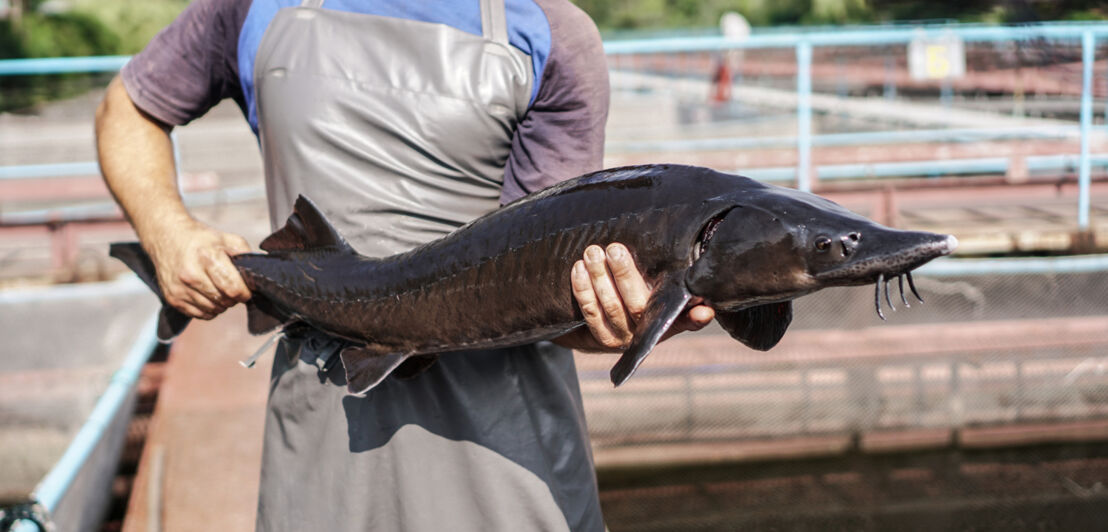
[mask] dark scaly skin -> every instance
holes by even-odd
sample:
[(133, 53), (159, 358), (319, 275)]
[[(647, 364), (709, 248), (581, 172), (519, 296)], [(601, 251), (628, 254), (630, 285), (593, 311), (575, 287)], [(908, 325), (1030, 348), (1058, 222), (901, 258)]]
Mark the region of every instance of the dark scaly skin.
[(366, 344), (375, 351), (414, 354), (515, 345), (558, 336), (585, 323), (569, 288), (569, 271), (588, 245), (600, 242), (623, 242), (631, 251), (649, 284), (655, 282), (663, 273), (687, 269), (701, 224), (721, 209), (721, 202), (706, 199), (734, 190), (736, 177), (701, 168), (657, 166), (604, 171), (520, 200), (470, 224), (444, 238), (405, 253), (383, 259), (321, 253), (245, 255), (233, 259), (252, 290), (263, 293), (280, 308), (322, 330)]
[[(882, 281), (904, 276), (915, 294), (910, 271), (937, 257), (951, 253), (958, 243), (954, 236), (887, 228), (818, 196), (704, 168), (672, 165), (654, 165), (607, 170), (573, 179), (527, 197), (483, 217), (445, 237), (411, 251), (382, 259), (363, 257), (347, 247), (308, 199), (300, 198), (286, 226), (261, 244), (270, 253), (238, 255), (232, 259), (253, 293), (249, 314), (252, 333), (299, 321), (366, 346), (343, 351), (343, 363), (358, 376), (357, 394), (372, 386), (406, 356), (478, 348), (503, 347), (554, 338), (584, 324), (569, 282), (571, 268), (589, 244), (620, 242), (630, 250), (641, 273), (654, 290), (632, 340), (611, 374), (616, 386), (627, 380), (688, 303), (695, 299), (716, 309), (716, 320), (733, 337), (753, 349), (768, 350), (780, 340), (792, 319), (791, 300), (827, 287), (876, 283), (876, 309), (880, 317)], [(112, 255), (129, 264), (160, 297), (151, 260), (136, 242), (112, 245)], [(163, 308), (158, 335), (169, 340), (188, 324), (188, 317), (171, 308)]]

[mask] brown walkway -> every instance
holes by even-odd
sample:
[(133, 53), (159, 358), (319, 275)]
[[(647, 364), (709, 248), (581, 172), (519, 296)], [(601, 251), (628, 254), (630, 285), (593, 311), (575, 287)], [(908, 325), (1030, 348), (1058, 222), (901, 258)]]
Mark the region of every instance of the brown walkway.
[(214, 321), (193, 323), (174, 345), (130, 501), (123, 530), (127, 532), (249, 531), (253, 529), (258, 486), (264, 413), (271, 357), (263, 357), (255, 368), (246, 371), (237, 361), (253, 352), (265, 340), (246, 333), (244, 308), (239, 306)]

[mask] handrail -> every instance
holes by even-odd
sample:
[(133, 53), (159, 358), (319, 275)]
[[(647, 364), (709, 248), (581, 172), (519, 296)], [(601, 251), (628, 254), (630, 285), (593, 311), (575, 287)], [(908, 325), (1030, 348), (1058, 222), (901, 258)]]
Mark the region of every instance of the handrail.
[(118, 56), (57, 57), (53, 58), (33, 58), (0, 60), (0, 76), (54, 74), (77, 73), (112, 72), (118, 71), (130, 60), (131, 56), (116, 55)]
[(124, 402), (138, 378), (143, 366), (157, 345), (156, 331), (157, 313), (154, 313), (140, 329), (140, 335), (131, 348), (121, 367), (113, 375), (107, 389), (103, 393), (86, 421), (60, 460), (35, 489), (32, 496), (48, 510), (54, 510), (76, 476), (78, 471), (109, 425), (116, 412)]
[[(47, 520), (58, 507), (92, 452), (102, 439), (119, 409), (123, 406), (135, 385), (145, 363), (158, 344), (156, 334), (158, 313), (154, 311), (142, 325), (123, 362), (112, 376), (106, 388), (97, 401), (91, 412), (60, 458), (32, 491), (30, 500), (43, 511)], [(119, 281), (94, 285), (75, 286), (41, 292), (37, 291), (3, 294), (0, 299), (8, 303), (18, 303), (21, 299), (34, 300), (65, 298), (87, 298), (108, 293), (117, 294), (122, 288), (141, 293), (147, 292), (145, 286), (132, 276)], [(13, 531), (21, 532), (33, 532), (42, 529), (34, 523), (26, 520), (16, 521)], [(51, 523), (41, 523), (49, 528)]]
[(919, 275), (941, 277), (1010, 274), (1016, 275), (1108, 272), (1108, 255), (1081, 255), (1083, 256), (1050, 257), (967, 259), (952, 259), (948, 258), (938, 259), (917, 269)]
[(861, 46), (905, 44), (920, 38), (956, 36), (964, 41), (977, 42), (990, 42), (1035, 39), (1074, 40), (1082, 47), (1082, 80), (1078, 174), (1079, 189), (1077, 226), (1082, 232), (1089, 229), (1091, 165), (1089, 142), (1092, 128), (1093, 66), (1097, 36), (1108, 36), (1108, 23), (1094, 22), (1082, 24), (1045, 24), (1010, 26), (925, 25), (900, 28), (883, 27), (871, 30), (822, 31), (802, 33), (772, 34), (753, 34), (741, 40), (719, 36), (629, 40), (606, 42), (603, 47), (608, 55), (651, 54), (693, 52), (718, 52), (739, 49), (778, 48), (794, 48), (797, 62), (796, 87), (797, 152), (794, 176), (799, 189), (811, 192), (815, 170), (811, 164), (812, 139), (811, 66), (813, 47), (828, 46)]
[[(800, 190), (810, 191), (819, 175), (811, 163), (811, 150), (816, 138), (812, 133), (811, 78), (812, 48), (826, 46), (855, 46), (905, 44), (921, 37), (939, 37), (954, 36), (969, 42), (990, 42), (1033, 39), (1075, 40), (1082, 48), (1082, 85), (1079, 129), (1081, 146), (1077, 166), (1079, 187), (1077, 227), (1082, 231), (1089, 230), (1090, 192), (1092, 156), (1089, 152), (1092, 131), (1093, 67), (1097, 37), (1108, 37), (1108, 23), (1090, 22), (1086, 23), (1052, 23), (1012, 26), (965, 25), (939, 24), (898, 27), (882, 26), (872, 29), (847, 28), (785, 33), (757, 32), (742, 41), (719, 36), (621, 40), (604, 42), (604, 50), (609, 55), (693, 52), (715, 52), (736, 49), (775, 48), (795, 48), (797, 60), (797, 134), (796, 138), (797, 164), (793, 175)], [(95, 56), (91, 57), (0, 60), (0, 76), (15, 75), (116, 71), (129, 61), (129, 56)]]
[(815, 47), (822, 46), (859, 46), (909, 43), (916, 38), (954, 35), (966, 41), (988, 42), (1042, 38), (1081, 40), (1086, 33), (1108, 36), (1108, 23), (1093, 22), (1080, 24), (1058, 24), (1054, 23), (1012, 26), (994, 26), (926, 25), (897, 28), (881, 28), (869, 30), (854, 29), (845, 31), (827, 30), (812, 32), (780, 34), (753, 34), (741, 41), (721, 36), (623, 40), (604, 42), (604, 50), (609, 55), (685, 52), (705, 52), (736, 49), (781, 48), (795, 47), (803, 42)]

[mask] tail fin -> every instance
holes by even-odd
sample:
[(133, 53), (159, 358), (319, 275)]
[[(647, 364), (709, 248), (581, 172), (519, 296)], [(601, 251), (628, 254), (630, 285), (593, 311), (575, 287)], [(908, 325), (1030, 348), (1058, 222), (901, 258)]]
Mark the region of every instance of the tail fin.
[(151, 289), (163, 304), (159, 318), (157, 334), (158, 340), (163, 343), (167, 343), (180, 334), (192, 319), (188, 316), (165, 303), (165, 299), (158, 285), (155, 268), (149, 256), (136, 241), (131, 243), (111, 243), (109, 255), (120, 260), (136, 273), (139, 278)]

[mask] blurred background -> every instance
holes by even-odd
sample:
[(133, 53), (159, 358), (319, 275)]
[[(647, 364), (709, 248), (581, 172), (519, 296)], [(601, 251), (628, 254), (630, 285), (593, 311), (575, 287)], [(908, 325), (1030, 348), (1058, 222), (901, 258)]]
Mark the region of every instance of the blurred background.
[[(1108, 499), (1108, 165), (1108, 10), (1098, 1), (966, 0), (955, 2), (856, 0), (580, 0), (603, 33), (613, 86), (605, 166), (665, 162), (701, 165), (816, 192), (890, 226), (953, 233), (962, 244), (954, 257), (927, 265), (915, 277), (925, 303), (902, 303), (895, 288), (883, 322), (874, 311), (873, 288), (831, 289), (797, 300), (792, 329), (771, 352), (751, 352), (714, 327), (663, 343), (630, 382), (615, 391), (607, 378), (615, 356), (579, 356), (578, 363), (607, 524), (616, 530), (845, 529), (1101, 530)], [(60, 530), (252, 529), (268, 367), (244, 370), (236, 364), (265, 340), (248, 336), (240, 311), (192, 327), (171, 349), (155, 346), (150, 319), (158, 306), (145, 288), (106, 255), (108, 242), (134, 238), (99, 180), (91, 121), (104, 87), (118, 69), (188, 3), (177, 0), (0, 0), (0, 333), (0, 531), (22, 518), (20, 530), (34, 530), (33, 521), (54, 521)], [(182, 192), (199, 219), (258, 243), (268, 232), (257, 143), (235, 105), (228, 102), (174, 133)]]

